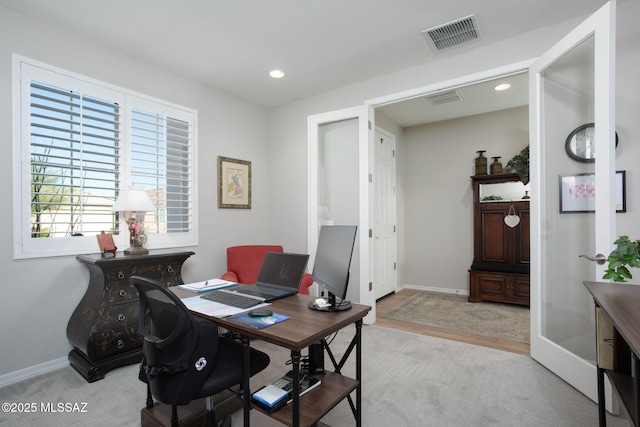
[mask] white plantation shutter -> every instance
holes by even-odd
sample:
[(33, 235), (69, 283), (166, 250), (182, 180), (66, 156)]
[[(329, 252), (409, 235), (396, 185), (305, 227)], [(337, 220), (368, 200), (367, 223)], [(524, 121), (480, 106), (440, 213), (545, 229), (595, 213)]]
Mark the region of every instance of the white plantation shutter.
[(170, 233), (189, 232), (193, 229), (192, 184), (193, 179), (192, 166), (192, 124), (188, 121), (170, 117), (165, 115), (142, 110), (137, 108), (131, 108), (131, 182), (136, 185), (145, 187), (158, 210), (150, 217), (146, 217), (145, 224), (148, 233)]
[(95, 235), (104, 232), (113, 232), (120, 250), (128, 247), (128, 232), (120, 233), (126, 226), (111, 209), (120, 188), (131, 185), (142, 186), (156, 206), (156, 211), (147, 213), (145, 223), (149, 249), (197, 245), (196, 233), (194, 165), (197, 111), (137, 94), (23, 58), (14, 55), (14, 68), (19, 68), (14, 84), (19, 94), (14, 104), (21, 113), (15, 115), (14, 125), (19, 131), (15, 142), (16, 172), (14, 182), (15, 201), (14, 208), (14, 258), (24, 258), (98, 252)]
[(119, 118), (120, 107), (117, 103), (36, 81), (30, 81), (30, 166), (31, 238), (55, 238), (97, 233), (114, 230), (113, 214), (109, 211), (116, 195), (115, 191), (118, 178)]

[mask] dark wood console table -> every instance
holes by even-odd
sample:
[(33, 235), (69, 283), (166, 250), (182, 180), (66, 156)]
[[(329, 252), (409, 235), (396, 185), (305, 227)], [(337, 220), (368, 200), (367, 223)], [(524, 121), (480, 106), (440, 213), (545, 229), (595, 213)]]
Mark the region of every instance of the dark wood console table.
[(89, 383), (102, 379), (109, 370), (117, 367), (139, 362), (142, 355), (142, 338), (138, 331), (139, 321), (139, 308), (138, 293), (134, 285), (130, 283), (129, 277), (137, 274), (155, 279), (169, 286), (182, 285), (181, 271), (182, 263), (195, 252), (152, 251), (147, 255), (123, 255), (119, 253), (114, 257), (103, 257), (99, 254), (78, 256), (77, 259), (89, 268), (90, 278), (86, 293), (74, 311), (67, 326), (67, 338), (74, 348), (68, 355), (69, 362)]
[(609, 379), (613, 389), (619, 397), (631, 419), (633, 425), (638, 426), (640, 419), (640, 362), (638, 358), (640, 354), (640, 301), (640, 286), (615, 283), (583, 282), (587, 289), (593, 297), (596, 310), (597, 370), (599, 426), (606, 427), (605, 408), (604, 380), (605, 374)]

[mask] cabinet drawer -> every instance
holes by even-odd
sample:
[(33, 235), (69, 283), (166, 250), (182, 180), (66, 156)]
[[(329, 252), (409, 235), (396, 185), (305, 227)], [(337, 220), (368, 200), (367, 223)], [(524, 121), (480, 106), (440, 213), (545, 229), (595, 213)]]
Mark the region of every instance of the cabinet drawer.
[(99, 318), (90, 332), (90, 340), (93, 345), (88, 348), (92, 350), (88, 352), (93, 354), (88, 354), (91, 359), (96, 359), (133, 350), (139, 349), (143, 340), (138, 330), (139, 322), (139, 309), (138, 300), (123, 303), (111, 304), (104, 302), (100, 305), (99, 312)]
[[(130, 283), (130, 277), (134, 275), (139, 275), (160, 281), (167, 286), (175, 286), (180, 284), (180, 270), (181, 260), (173, 261), (168, 261), (160, 260), (162, 261), (124, 263), (118, 266), (110, 267), (104, 269), (105, 279), (107, 285), (113, 285), (118, 284), (124, 287)], [(134, 295), (137, 297), (137, 291)]]
[(131, 275), (139, 275), (159, 281), (169, 287), (179, 285), (181, 282), (180, 272), (182, 260), (173, 260), (166, 260), (147, 263), (140, 263), (134, 266), (131, 270)]
[(127, 281), (119, 282), (113, 283), (107, 283), (105, 286), (105, 293), (106, 301), (111, 304), (115, 304), (130, 301), (138, 301), (138, 292), (134, 285)]

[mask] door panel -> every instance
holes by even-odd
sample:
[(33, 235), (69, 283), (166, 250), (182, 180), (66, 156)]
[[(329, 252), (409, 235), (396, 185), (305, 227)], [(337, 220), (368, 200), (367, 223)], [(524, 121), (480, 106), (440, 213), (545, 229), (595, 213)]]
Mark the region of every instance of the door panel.
[(395, 138), (376, 129), (375, 143), (375, 170), (373, 176), (374, 193), (372, 210), (373, 214), (373, 254), (374, 260), (373, 267), (373, 287), (376, 300), (390, 293), (395, 292), (397, 284), (396, 255), (397, 242), (396, 237), (396, 160), (395, 153), (396, 149)]
[[(581, 254), (609, 253), (611, 245), (615, 220), (611, 186), (615, 166), (613, 162), (613, 70), (612, 52), (615, 12), (615, 3), (608, 3), (537, 60), (530, 68), (530, 117), (532, 181), (531, 218), (531, 287), (531, 356), (589, 397), (596, 401), (594, 305), (583, 285), (583, 280), (596, 280), (602, 277), (602, 268), (577, 258)], [(579, 213), (575, 212), (560, 213), (560, 201), (572, 196), (559, 186), (560, 175), (594, 174), (598, 190), (595, 196), (596, 212)], [(565, 153), (564, 141), (576, 126), (596, 122), (596, 161), (592, 163), (576, 162)]]

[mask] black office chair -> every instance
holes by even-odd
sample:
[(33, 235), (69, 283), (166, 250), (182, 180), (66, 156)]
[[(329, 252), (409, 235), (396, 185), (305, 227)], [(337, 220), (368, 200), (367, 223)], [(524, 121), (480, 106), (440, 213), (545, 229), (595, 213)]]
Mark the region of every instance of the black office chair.
[[(178, 297), (161, 283), (145, 277), (132, 276), (131, 280), (138, 290), (140, 303), (140, 332), (143, 337), (143, 359), (140, 370), (140, 379), (148, 384), (147, 408), (153, 407), (153, 396), (161, 402), (172, 405), (172, 426), (178, 426), (178, 417), (177, 406), (189, 404), (193, 400), (206, 397), (205, 425), (210, 426), (218, 425), (211, 396), (241, 384), (243, 377), (243, 346), (238, 342), (218, 336), (218, 327), (209, 320), (192, 315)], [(250, 377), (268, 367), (269, 361), (268, 354), (250, 348)]]

